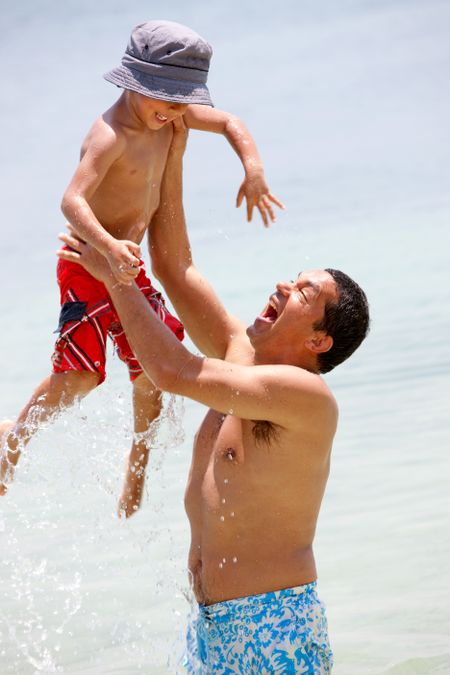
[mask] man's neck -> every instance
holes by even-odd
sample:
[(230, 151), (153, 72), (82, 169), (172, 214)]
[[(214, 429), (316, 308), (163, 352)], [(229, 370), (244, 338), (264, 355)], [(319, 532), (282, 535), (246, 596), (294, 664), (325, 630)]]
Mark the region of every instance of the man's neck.
[(301, 368), (313, 373), (319, 374), (316, 356), (306, 351), (301, 354), (283, 351), (275, 352), (270, 350), (260, 349), (255, 349), (253, 359), (254, 365), (290, 365)]

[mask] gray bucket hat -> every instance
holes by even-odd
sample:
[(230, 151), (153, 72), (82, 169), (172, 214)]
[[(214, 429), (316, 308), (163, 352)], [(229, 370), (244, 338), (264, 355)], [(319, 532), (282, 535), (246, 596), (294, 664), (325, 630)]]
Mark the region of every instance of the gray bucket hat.
[(206, 83), (212, 51), (210, 44), (192, 30), (178, 23), (167, 21), (154, 20), (136, 26), (133, 30), (120, 66), (105, 74), (103, 78), (122, 88), (131, 90), (152, 98), (181, 103), (193, 103), (213, 106)]

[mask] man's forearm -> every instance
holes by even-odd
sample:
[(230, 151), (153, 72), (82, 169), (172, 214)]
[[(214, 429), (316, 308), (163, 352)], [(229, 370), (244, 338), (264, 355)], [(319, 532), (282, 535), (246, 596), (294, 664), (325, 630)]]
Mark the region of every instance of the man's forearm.
[(151, 309), (143, 295), (135, 285), (125, 286), (116, 283), (112, 278), (105, 284), (132, 348), (146, 374), (159, 389), (176, 393), (176, 386), (177, 376), (186, 364), (193, 359), (200, 359), (189, 352)]
[(160, 204), (157, 212), (154, 216), (149, 228), (149, 250), (152, 262), (153, 273), (164, 283), (168, 274), (179, 275), (192, 264), (191, 250), (186, 228), (184, 212), (182, 201), (182, 162), (180, 157), (169, 155), (161, 188)]

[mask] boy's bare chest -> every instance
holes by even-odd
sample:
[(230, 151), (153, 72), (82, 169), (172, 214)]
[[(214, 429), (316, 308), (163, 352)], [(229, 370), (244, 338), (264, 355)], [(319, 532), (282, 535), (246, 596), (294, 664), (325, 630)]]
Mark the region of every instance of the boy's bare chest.
[(164, 129), (152, 135), (132, 138), (128, 142), (124, 152), (111, 168), (109, 177), (112, 182), (119, 181), (131, 184), (140, 184), (144, 185), (153, 182), (160, 184), (166, 163), (172, 134), (166, 134)]
[(103, 227), (115, 237), (129, 239), (139, 243), (159, 203), (161, 183), (168, 155), (172, 134), (162, 130), (152, 136), (136, 136), (129, 139), (123, 153), (110, 168), (90, 201), (90, 205)]

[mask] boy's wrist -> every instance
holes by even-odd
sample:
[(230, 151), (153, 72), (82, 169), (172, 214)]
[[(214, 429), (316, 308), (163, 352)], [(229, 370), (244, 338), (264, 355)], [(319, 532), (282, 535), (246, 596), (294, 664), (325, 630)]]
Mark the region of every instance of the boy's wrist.
[(259, 176), (264, 177), (264, 170), (263, 165), (259, 162), (255, 160), (249, 160), (244, 163), (244, 168), (246, 176)]
[(100, 241), (98, 246), (96, 247), (98, 251), (108, 258), (115, 253), (114, 251), (117, 244), (117, 240), (108, 233), (106, 233), (106, 236), (102, 237), (101, 241)]

